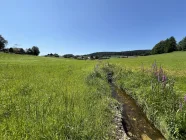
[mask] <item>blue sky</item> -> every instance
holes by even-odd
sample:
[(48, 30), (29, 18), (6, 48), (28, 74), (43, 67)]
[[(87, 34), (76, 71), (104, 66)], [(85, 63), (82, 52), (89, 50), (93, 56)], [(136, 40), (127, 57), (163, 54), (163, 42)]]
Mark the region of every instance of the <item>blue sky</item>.
[(6, 38), (9, 42), (8, 48), (18, 43), (22, 48), (28, 48), (34, 45), (39, 46), (41, 53), (41, 55), (49, 53), (57, 53), (61, 55), (69, 53), (78, 54), (84, 54), (101, 51), (120, 51), (142, 49), (150, 49), (158, 42), (171, 36), (175, 36), (177, 41), (181, 40), (186, 34), (186, 0), (1, 0), (1, 6), (0, 10), (1, 14), (0, 27), (0, 34)]

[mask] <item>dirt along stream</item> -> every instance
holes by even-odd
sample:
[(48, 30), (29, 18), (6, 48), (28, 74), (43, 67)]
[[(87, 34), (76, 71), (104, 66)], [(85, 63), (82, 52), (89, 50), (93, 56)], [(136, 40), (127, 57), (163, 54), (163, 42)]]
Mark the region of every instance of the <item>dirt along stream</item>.
[(112, 91), (112, 96), (122, 104), (122, 123), (124, 130), (128, 137), (132, 140), (165, 140), (165, 139), (159, 130), (158, 130), (150, 123), (145, 115), (141, 109), (141, 108), (138, 107), (133, 99), (123, 91), (119, 89), (110, 81), (110, 83)]

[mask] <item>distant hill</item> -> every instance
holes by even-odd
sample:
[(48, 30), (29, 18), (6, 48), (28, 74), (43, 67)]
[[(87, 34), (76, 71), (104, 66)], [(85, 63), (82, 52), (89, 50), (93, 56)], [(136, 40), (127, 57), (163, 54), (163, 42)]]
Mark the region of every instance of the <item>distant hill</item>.
[(134, 51), (129, 51), (115, 52), (97, 52), (86, 55), (88, 56), (93, 56), (104, 57), (119, 56), (142, 56), (151, 55), (151, 50), (132, 50)]

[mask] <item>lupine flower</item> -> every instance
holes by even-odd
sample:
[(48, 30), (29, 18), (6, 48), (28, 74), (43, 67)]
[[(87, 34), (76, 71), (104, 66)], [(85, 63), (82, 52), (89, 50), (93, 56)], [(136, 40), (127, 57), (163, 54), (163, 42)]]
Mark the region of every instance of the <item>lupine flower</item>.
[(166, 80), (166, 76), (164, 74), (162, 77), (162, 82), (165, 82)]
[(158, 82), (160, 82), (160, 75), (158, 75)]

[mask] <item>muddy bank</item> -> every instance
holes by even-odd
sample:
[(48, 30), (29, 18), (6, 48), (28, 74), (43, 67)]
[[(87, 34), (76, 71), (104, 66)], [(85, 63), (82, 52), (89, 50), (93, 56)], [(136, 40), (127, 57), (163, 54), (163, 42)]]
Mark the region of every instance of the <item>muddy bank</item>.
[(115, 113), (113, 123), (115, 127), (115, 128), (112, 133), (113, 139), (120, 140), (130, 140), (130, 139), (127, 135), (127, 134), (124, 129), (122, 122), (123, 118), (122, 120), (122, 109), (123, 111), (122, 107), (122, 104), (118, 104), (113, 107), (112, 108), (114, 111), (114, 115)]
[[(143, 140), (165, 140), (165, 139), (159, 130), (158, 130), (150, 123), (145, 115), (142, 111), (136, 104), (134, 100), (123, 91), (119, 89), (112, 83), (110, 83), (112, 91), (112, 97), (119, 101), (122, 106), (121, 107), (119, 110), (121, 111), (121, 117), (119, 120), (119, 116), (118, 116), (114, 118), (118, 119), (118, 122), (121, 121), (122, 125), (123, 128), (118, 128), (117, 132), (115, 133), (118, 133), (122, 131), (123, 136), (116, 139), (120, 139)], [(119, 125), (118, 127), (120, 127)]]

